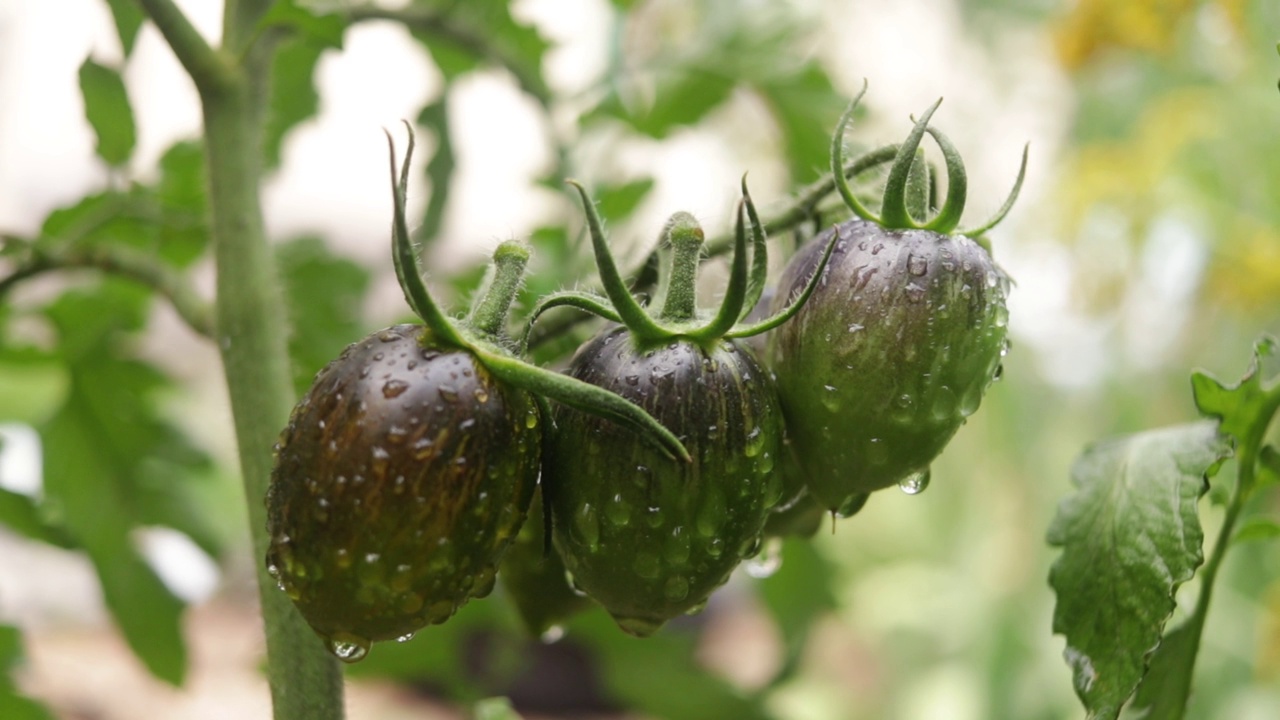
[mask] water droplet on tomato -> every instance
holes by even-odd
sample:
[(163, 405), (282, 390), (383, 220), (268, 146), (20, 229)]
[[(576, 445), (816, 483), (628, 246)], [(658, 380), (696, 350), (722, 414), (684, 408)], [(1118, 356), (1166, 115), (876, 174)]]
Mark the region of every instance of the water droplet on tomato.
[(908, 270), (911, 275), (919, 277), (925, 275), (928, 270), (928, 263), (926, 257), (913, 254), (909, 254), (908, 259)]
[(575, 514), (573, 520), (580, 539), (594, 553), (599, 547), (599, 531), (598, 518), (595, 510), (590, 503), (584, 503)]
[(668, 601), (677, 602), (684, 600), (688, 596), (689, 586), (688, 580), (681, 576), (677, 575), (668, 579), (664, 585), (664, 596)]
[(664, 554), (667, 561), (673, 565), (683, 565), (688, 561), (691, 549), (691, 536), (681, 525), (673, 528), (664, 545)]
[(773, 575), (782, 566), (782, 542), (780, 538), (770, 538), (757, 556), (744, 563), (744, 568), (749, 576), (759, 579), (767, 578)]
[(563, 626), (559, 625), (552, 625), (545, 630), (539, 637), (540, 642), (548, 645), (553, 644), (561, 640), (565, 635), (565, 630)]
[(612, 502), (607, 505), (605, 509), (605, 515), (607, 520), (612, 524), (619, 527), (626, 527), (630, 523), (632, 508), (630, 504), (619, 493), (614, 495)]
[(410, 632), (400, 636), (396, 638), (396, 642), (400, 643), (404, 643), (410, 641), (415, 636), (415, 632)]
[(367, 657), (370, 645), (369, 640), (345, 633), (327, 639), (327, 646), (330, 653), (340, 660), (347, 663), (355, 663)]
[(928, 487), (931, 475), (931, 471), (927, 468), (923, 471), (914, 473), (899, 481), (899, 487), (905, 494), (912, 495), (916, 495), (922, 492)]
[(615, 616), (615, 620), (619, 627), (629, 634), (638, 637), (648, 637), (652, 635), (662, 626), (662, 622), (646, 618), (619, 617)]

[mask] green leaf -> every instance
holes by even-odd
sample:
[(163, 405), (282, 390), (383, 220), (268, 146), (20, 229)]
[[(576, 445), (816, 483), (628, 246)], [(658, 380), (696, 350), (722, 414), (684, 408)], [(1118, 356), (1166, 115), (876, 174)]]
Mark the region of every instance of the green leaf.
[(186, 670), (186, 656), (179, 623), (182, 606), (134, 549), (132, 535), (136, 528), (159, 524), (184, 532), (216, 555), (220, 541), (201, 512), (193, 479), (207, 473), (210, 461), (159, 413), (158, 397), (170, 384), (157, 369), (126, 356), (122, 350), (131, 333), (144, 325), (151, 295), (121, 281), (106, 280), (93, 290), (70, 290), (44, 310), (56, 331), (57, 349), (69, 378), (68, 395), (60, 408), (41, 428), (47, 515), (83, 547), (97, 570), (107, 604), (132, 649), (156, 677), (180, 685)]
[(617, 222), (631, 215), (638, 207), (654, 186), (654, 179), (646, 177), (616, 185), (601, 185), (595, 188), (594, 193), (597, 204), (597, 209), (602, 218), (607, 222)]
[(521, 716), (517, 713), (506, 697), (486, 699), (476, 703), (472, 713), (475, 720), (521, 720)]
[(1251, 518), (1243, 523), (1235, 532), (1231, 540), (1232, 544), (1237, 544), (1256, 541), (1265, 541), (1280, 538), (1280, 522), (1267, 518)]
[(443, 222), (456, 161), (453, 148), (448, 115), (448, 91), (446, 90), (437, 101), (423, 108), (418, 118), (418, 123), (429, 129), (434, 134), (436, 141), (435, 148), (425, 167), (430, 193), (424, 215), (423, 221), (416, 234), (421, 243), (427, 244), (437, 238)]
[(77, 546), (74, 540), (63, 529), (50, 522), (34, 498), (23, 494), (0, 488), (0, 523), (10, 530), (28, 538), (66, 549), (73, 549)]
[(136, 141), (136, 133), (133, 114), (122, 78), (116, 70), (86, 59), (79, 68), (79, 81), (84, 103), (85, 115), (97, 138), (97, 154), (111, 166), (121, 166), (129, 160)]
[(357, 263), (333, 255), (321, 239), (313, 237), (295, 239), (277, 247), (277, 257), (293, 328), (289, 343), (295, 389), (301, 394), (309, 387), (316, 372), (339, 355), (344, 348), (367, 333), (362, 320), (362, 307), (369, 284), (369, 271)]
[(207, 209), (204, 148), (201, 143), (193, 141), (176, 142), (166, 150), (159, 160), (160, 177), (153, 189), (143, 189), (144, 201), (156, 204), (158, 219), (155, 229), (158, 233), (154, 246), (142, 249), (154, 250), (158, 257), (178, 267), (187, 267), (203, 255), (209, 240)]
[(810, 629), (816, 620), (838, 607), (839, 603), (831, 581), (837, 574), (831, 563), (825, 559), (807, 539), (787, 539), (782, 546), (782, 563), (778, 571), (756, 583), (757, 590), (773, 618), (783, 638), (786, 649), (785, 659), (779, 677), (784, 677), (796, 667), (806, 646)]
[(10, 673), (24, 661), (20, 632), (16, 628), (6, 625), (0, 624), (0, 716), (6, 720), (53, 720), (53, 715), (40, 704), (20, 694), (10, 678)]
[(275, 0), (268, 11), (262, 18), (259, 24), (259, 29), (272, 28), (284, 28), (326, 47), (341, 49), (347, 24), (342, 14), (336, 12), (330, 13), (321, 12), (314, 7), (307, 7), (294, 0)]
[(496, 62), (513, 74), (523, 90), (545, 104), (550, 101), (550, 92), (542, 75), (542, 59), (550, 45), (533, 26), (517, 22), (510, 12), (507, 0), (414, 0), (414, 6), (440, 11), (440, 21), (425, 27), (414, 27), (414, 34), (425, 46), (448, 81), (474, 69), (479, 62)]
[(602, 116), (620, 119), (642, 134), (659, 139), (664, 138), (677, 128), (695, 124), (726, 100), (737, 83), (733, 77), (717, 70), (710, 70), (698, 67), (680, 67), (665, 71), (657, 77), (657, 86), (651, 102), (644, 103), (628, 101), (618, 94), (613, 94), (585, 119), (590, 120)]
[(281, 42), (273, 60), (271, 70), (272, 77), (269, 107), (264, 134), (264, 158), (268, 167), (276, 167), (280, 164), (283, 141), (287, 133), (303, 121), (315, 115), (319, 108), (319, 97), (314, 80), (315, 68), (326, 46), (306, 36), (292, 38)]
[(816, 179), (825, 172), (828, 161), (830, 132), (840, 114), (843, 103), (825, 72), (819, 65), (810, 63), (803, 66), (793, 73), (765, 78), (754, 86), (765, 100), (779, 127), (784, 143), (793, 181), (806, 182)]
[(1115, 718), (1146, 672), (1148, 658), (1160, 642), (1162, 629), (1174, 609), (1173, 593), (1203, 563), (1202, 535), (1196, 503), (1207, 487), (1207, 478), (1230, 453), (1229, 441), (1217, 432), (1216, 423), (1202, 422), (1135, 434), (1090, 446), (1077, 460), (1070, 475), (1078, 491), (1061, 503), (1048, 532), (1048, 542), (1064, 550), (1050, 570), (1050, 583), (1057, 595), (1053, 631), (1066, 637), (1065, 658), (1074, 671), (1075, 690), (1093, 718)]
[(1183, 720), (1191, 683), (1195, 660), (1200, 642), (1200, 627), (1192, 622), (1185, 622), (1165, 634), (1158, 648), (1151, 656), (1149, 669), (1142, 681), (1131, 705), (1133, 710), (1146, 712), (1141, 717), (1145, 720)]
[[(1277, 340), (1264, 336), (1255, 345), (1253, 358), (1244, 376), (1236, 385), (1228, 386), (1202, 370), (1192, 375), (1192, 386), (1196, 404), (1201, 414), (1219, 419), (1221, 432), (1234, 437), (1239, 448), (1251, 447), (1257, 449), (1261, 447), (1261, 438), (1280, 405), (1280, 383), (1263, 384), (1260, 369), (1263, 358), (1276, 352)], [(1255, 488), (1245, 486), (1246, 480), (1254, 477), (1254, 468), (1249, 468), (1247, 472), (1241, 472), (1241, 486), (1238, 491), (1245, 497)]]
[(136, 0), (106, 0), (112, 15), (125, 57), (129, 57), (132, 52), (136, 39), (144, 18), (142, 11)]

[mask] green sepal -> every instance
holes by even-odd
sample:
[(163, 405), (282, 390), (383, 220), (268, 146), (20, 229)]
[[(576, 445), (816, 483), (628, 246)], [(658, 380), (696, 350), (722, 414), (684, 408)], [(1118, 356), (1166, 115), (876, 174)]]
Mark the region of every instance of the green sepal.
[(612, 322), (621, 323), (621, 318), (606, 299), (593, 294), (581, 291), (561, 291), (542, 297), (531, 311), (519, 344), (521, 354), (527, 349), (529, 336), (536, 322), (544, 312), (556, 307), (573, 307)]
[(924, 135), (930, 119), (943, 100), (939, 99), (925, 112), (901, 146), (886, 180), (879, 224), (888, 229), (905, 229), (918, 227), (907, 212), (906, 194), (908, 178), (911, 166), (915, 160), (915, 153)]
[(753, 336), (774, 329), (793, 317), (805, 304), (813, 293), (819, 282), (840, 239), (838, 230), (833, 229), (833, 237), (826, 247), (817, 267), (801, 292), (792, 303), (775, 315), (759, 322), (747, 325), (739, 325), (723, 336), (727, 338), (743, 338)]
[(406, 122), (409, 138), (402, 172), (398, 172), (394, 140), (389, 131), (384, 130), (388, 139), (394, 211), (393, 238), (393, 262), (398, 280), (409, 306), (424, 322), (439, 343), (465, 348), (473, 347), (458, 331), (433, 300), (423, 279), (409, 234), (405, 213), (409, 166), (415, 142), (412, 127)]

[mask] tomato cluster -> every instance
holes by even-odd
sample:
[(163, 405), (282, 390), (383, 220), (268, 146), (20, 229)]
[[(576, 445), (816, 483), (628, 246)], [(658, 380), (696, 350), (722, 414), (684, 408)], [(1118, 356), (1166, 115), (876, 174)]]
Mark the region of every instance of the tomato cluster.
[[(531, 632), (544, 634), (573, 613), (597, 603), (629, 634), (648, 636), (674, 616), (698, 611), (741, 561), (758, 552), (765, 537), (812, 534), (827, 514), (849, 516), (862, 507), (871, 492), (897, 483), (910, 493), (924, 489), (929, 465), (980, 401), (1004, 354), (1007, 280), (980, 241), (1009, 207), (977, 231), (955, 231), (966, 193), (963, 164), (945, 136), (929, 125), (932, 107), (893, 153), (878, 218), (864, 208), (848, 187), (842, 137), (856, 98), (832, 142), (832, 182), (856, 217), (820, 234), (797, 252), (766, 301), (766, 233), (743, 181), (727, 287), (716, 311), (701, 310), (694, 292), (705, 243), (702, 228), (688, 213), (675, 213), (662, 230), (660, 291), (647, 306), (635, 298), (617, 268), (589, 195), (577, 184), (604, 293), (556, 292), (537, 302), (519, 340), (506, 335), (507, 316), (528, 259), (528, 247), (513, 241), (499, 246), (484, 284), (465, 320), (447, 318), (428, 293), (412, 252), (404, 216), (405, 177), (392, 150), (393, 258), (405, 298), (424, 324), (389, 327), (353, 345), (319, 374), (281, 435), (267, 503), (271, 538), (267, 568), (335, 655), (348, 662), (362, 658), (373, 641), (406, 638), (425, 625), (446, 621), (469, 598), (486, 596), (499, 578)], [(521, 360), (529, 330), (544, 312), (561, 305), (593, 313), (612, 323), (580, 347), (563, 374)], [(938, 141), (948, 168), (948, 198), (931, 218), (931, 172), (916, 149), (926, 133)]]

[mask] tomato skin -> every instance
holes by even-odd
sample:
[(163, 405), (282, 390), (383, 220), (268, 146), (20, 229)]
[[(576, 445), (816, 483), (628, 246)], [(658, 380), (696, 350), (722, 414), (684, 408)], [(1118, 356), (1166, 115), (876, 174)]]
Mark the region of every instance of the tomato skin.
[(537, 406), (529, 394), (502, 384), (467, 351), (434, 347), (424, 327), (400, 324), (368, 336), (322, 370), (295, 409), (279, 441), (267, 504), (271, 541), (267, 564), (310, 625), (329, 642), (360, 645), (407, 635), (429, 624), (443, 622), (470, 598), (484, 596), (492, 589), (496, 565), (523, 523), (537, 480), (541, 449)]
[(978, 244), (965, 236), (949, 236), (926, 230), (887, 230), (873, 222), (851, 220), (819, 235), (796, 254), (782, 274), (773, 306), (779, 307), (811, 276), (821, 251), (837, 231), (837, 246), (813, 296), (792, 320), (771, 333), (767, 358), (776, 379), (789, 434), (811, 493), (829, 510), (838, 510), (863, 494), (898, 484), (925, 471), (977, 405), (996, 374), (1007, 343), (1006, 277)]
[(641, 406), (683, 440), (693, 459), (687, 464), (667, 458), (634, 434), (583, 413), (557, 408), (557, 427), (545, 465), (544, 490), (553, 514), (553, 537), (575, 585), (605, 607), (625, 631), (642, 636), (654, 633), (666, 620), (701, 607), (713, 590), (724, 583), (741, 559), (757, 552), (765, 518), (782, 493), (781, 479), (774, 469), (781, 443), (781, 414), (770, 378), (743, 344), (721, 339), (707, 352), (689, 341), (675, 340), (651, 350), (637, 351), (626, 328), (614, 328), (586, 343), (573, 358), (568, 372), (576, 378), (614, 392)]

